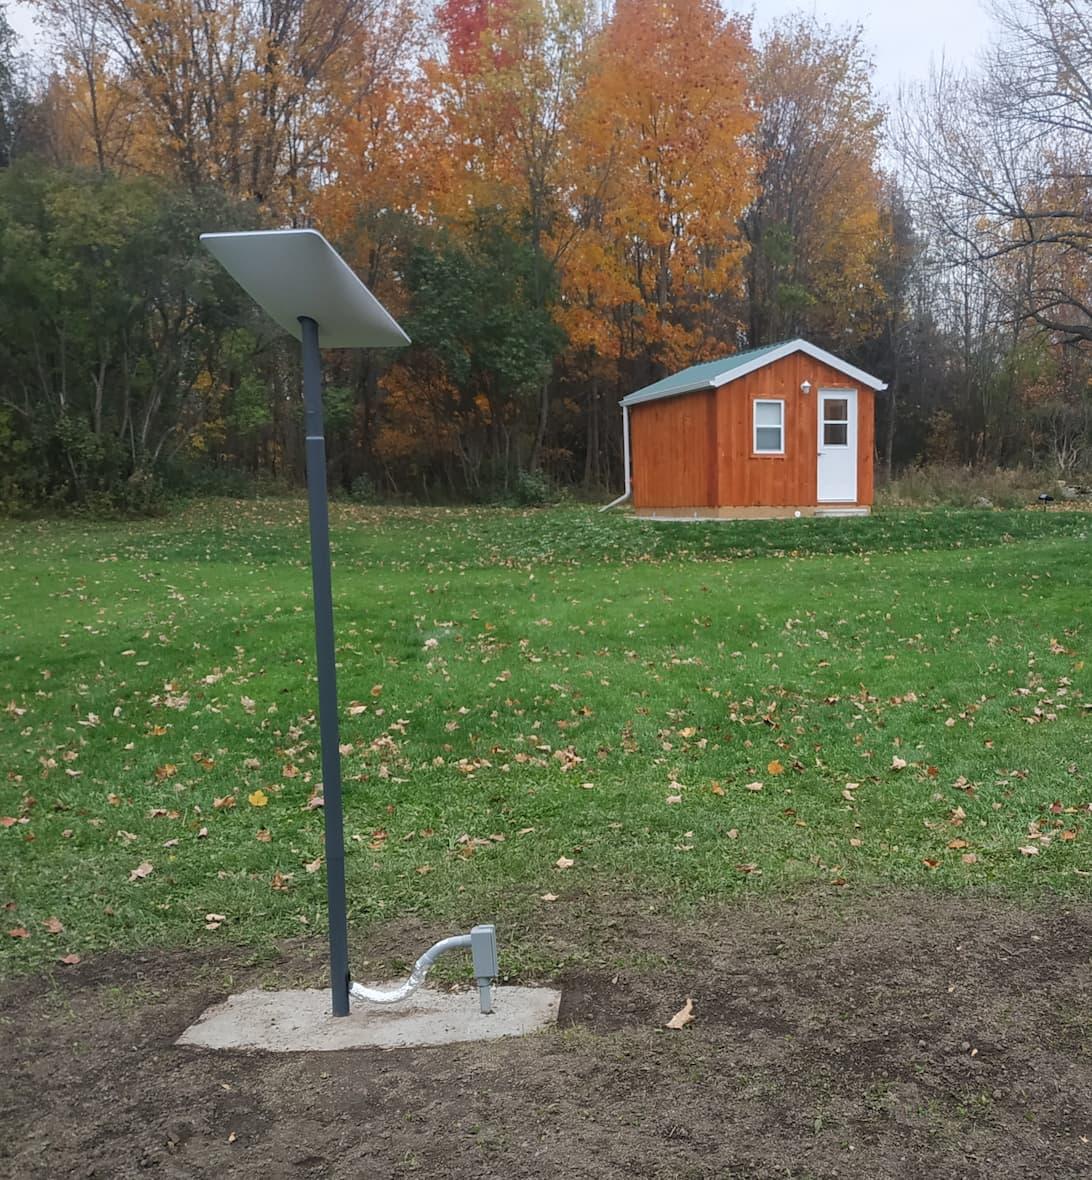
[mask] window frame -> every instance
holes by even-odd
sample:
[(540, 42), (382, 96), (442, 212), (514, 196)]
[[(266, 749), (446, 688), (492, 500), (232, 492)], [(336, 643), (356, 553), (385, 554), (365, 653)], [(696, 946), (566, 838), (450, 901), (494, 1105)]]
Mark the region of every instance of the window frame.
[[(753, 398), (752, 403), (752, 457), (784, 457), (785, 453), (786, 403), (784, 398)], [(779, 448), (775, 450), (771, 449), (759, 449), (758, 444), (758, 431), (760, 427), (757, 421), (757, 408), (760, 404), (767, 405), (775, 405), (779, 407)], [(761, 429), (773, 429), (773, 426), (765, 425)]]

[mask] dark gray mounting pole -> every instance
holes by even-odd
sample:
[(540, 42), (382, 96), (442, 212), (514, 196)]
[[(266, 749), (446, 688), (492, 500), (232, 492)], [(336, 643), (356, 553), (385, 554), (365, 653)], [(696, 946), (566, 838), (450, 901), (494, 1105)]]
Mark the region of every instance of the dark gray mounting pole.
[(306, 458), (319, 706), (319, 718), (323, 787), (332, 1005), (333, 1016), (349, 1015), (349, 971), (339, 735), (333, 619), (325, 447), (318, 324), (311, 318), (301, 316), (303, 384), (306, 433)]

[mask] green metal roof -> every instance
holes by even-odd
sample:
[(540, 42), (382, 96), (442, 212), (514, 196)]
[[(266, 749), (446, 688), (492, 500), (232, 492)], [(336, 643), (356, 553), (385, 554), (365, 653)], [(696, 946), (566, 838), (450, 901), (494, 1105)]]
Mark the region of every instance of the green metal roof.
[(724, 382), (718, 379), (728, 375), (733, 369), (757, 359), (764, 354), (782, 347), (784, 342), (774, 344), (738, 353), (729, 357), (692, 366), (631, 393), (625, 399), (626, 404), (632, 400), (649, 400), (713, 387)]
[(878, 392), (887, 388), (883, 382), (833, 355), (802, 339), (793, 339), (741, 352), (726, 358), (690, 367), (627, 395), (620, 404), (627, 406), (676, 395), (715, 388), (795, 352), (800, 351), (862, 382)]

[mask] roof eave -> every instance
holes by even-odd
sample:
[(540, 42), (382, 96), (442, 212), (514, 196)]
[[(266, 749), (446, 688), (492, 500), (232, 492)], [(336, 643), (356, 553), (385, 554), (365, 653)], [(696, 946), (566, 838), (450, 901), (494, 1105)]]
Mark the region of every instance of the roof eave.
[(638, 391), (623, 398), (619, 404), (626, 407), (650, 401), (697, 392), (708, 392), (718, 387), (715, 382), (708, 380), (696, 385), (688, 385), (682, 388), (653, 392)]

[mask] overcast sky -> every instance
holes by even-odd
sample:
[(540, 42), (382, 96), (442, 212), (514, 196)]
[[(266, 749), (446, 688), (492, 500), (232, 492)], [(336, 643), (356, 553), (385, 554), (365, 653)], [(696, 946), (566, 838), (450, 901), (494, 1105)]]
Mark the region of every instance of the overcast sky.
[[(939, 62), (942, 57), (954, 65), (971, 62), (987, 41), (991, 25), (982, 0), (812, 0), (722, 0), (732, 9), (755, 12), (758, 30), (779, 16), (795, 11), (813, 12), (822, 20), (836, 25), (861, 24), (876, 60), (876, 88), (881, 99), (892, 99), (900, 83), (927, 77), (931, 61)], [(34, 49), (37, 34), (28, 9), (19, 3), (8, 5), (9, 19), (27, 49)]]

